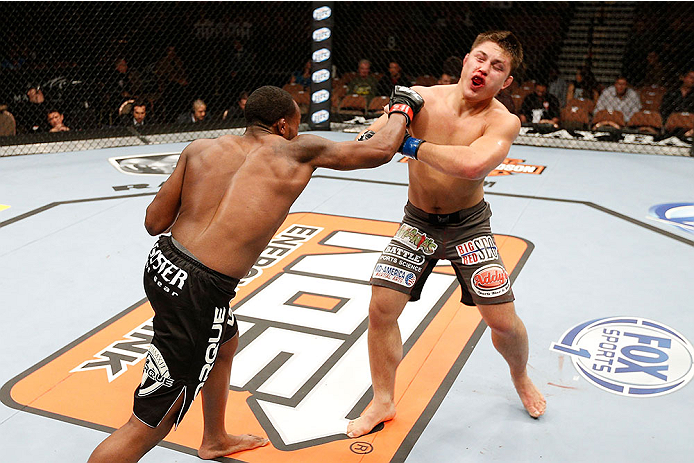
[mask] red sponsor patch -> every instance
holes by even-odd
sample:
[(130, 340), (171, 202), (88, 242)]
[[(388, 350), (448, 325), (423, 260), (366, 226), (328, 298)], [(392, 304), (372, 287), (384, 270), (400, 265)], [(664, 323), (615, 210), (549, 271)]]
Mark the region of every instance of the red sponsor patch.
[(495, 264), (490, 264), (479, 269), (473, 274), (472, 278), (473, 288), (478, 295), (485, 297), (495, 297), (505, 292), (510, 288), (510, 284), (507, 272), (501, 265)]

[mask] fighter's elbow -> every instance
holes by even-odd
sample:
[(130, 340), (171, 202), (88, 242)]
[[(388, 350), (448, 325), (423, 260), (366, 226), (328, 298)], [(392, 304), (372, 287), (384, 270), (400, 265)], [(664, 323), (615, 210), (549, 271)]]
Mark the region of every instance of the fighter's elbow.
[(458, 174), (458, 176), (464, 179), (471, 180), (479, 180), (485, 178), (487, 174), (487, 168), (482, 164), (473, 163), (469, 164), (466, 164), (460, 167)]

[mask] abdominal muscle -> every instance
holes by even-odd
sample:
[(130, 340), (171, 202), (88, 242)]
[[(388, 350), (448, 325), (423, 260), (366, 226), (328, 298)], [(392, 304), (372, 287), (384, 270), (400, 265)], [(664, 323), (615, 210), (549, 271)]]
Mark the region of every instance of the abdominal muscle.
[(484, 198), (483, 185), (484, 179), (478, 180), (470, 180), (458, 178), (442, 173), (427, 165), (416, 161), (409, 161), (409, 182), (408, 199), (416, 207), (426, 212), (438, 214), (446, 214), (451, 213), (474, 206)]

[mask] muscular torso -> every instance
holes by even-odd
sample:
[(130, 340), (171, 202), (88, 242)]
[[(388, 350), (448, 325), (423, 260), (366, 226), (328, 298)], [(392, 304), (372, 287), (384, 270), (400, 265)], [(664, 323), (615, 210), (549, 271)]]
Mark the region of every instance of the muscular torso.
[[(425, 104), (408, 129), (413, 136), (434, 143), (444, 145), (463, 145), (468, 146), (483, 135), (492, 118), (504, 113), (507, 118), (509, 113), (501, 103), (493, 99), (488, 107), (477, 111), (463, 112), (458, 111), (453, 91), (456, 85), (443, 85), (431, 87), (415, 87), (425, 100)], [(422, 162), (409, 162), (409, 185), (408, 198), (416, 207), (431, 213), (449, 213), (473, 206), (483, 199), (483, 179), (475, 180), (468, 180), (447, 175)]]
[(313, 168), (296, 160), (287, 141), (279, 137), (252, 138), (231, 136), (226, 136), (215, 140), (202, 140), (190, 148), (186, 162), (181, 198), (180, 212), (172, 228), (172, 235), (207, 266), (222, 273), (239, 279), (245, 276), (286, 216), (292, 204), (311, 178)]

